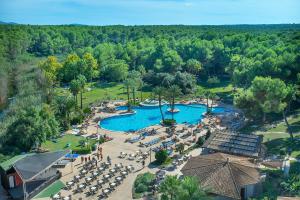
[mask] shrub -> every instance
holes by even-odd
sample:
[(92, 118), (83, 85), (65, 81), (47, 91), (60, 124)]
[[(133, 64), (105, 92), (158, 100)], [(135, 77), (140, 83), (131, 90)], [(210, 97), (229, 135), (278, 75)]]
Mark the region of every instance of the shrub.
[(138, 175), (134, 182), (133, 193), (133, 198), (142, 198), (145, 192), (150, 192), (152, 184), (155, 179), (156, 175), (148, 172), (143, 174)]
[(71, 119), (71, 124), (74, 125), (82, 123), (84, 119), (84, 114), (81, 112), (78, 111), (74, 113)]
[(212, 131), (208, 130), (205, 136), (205, 140), (206, 140), (210, 137), (211, 133), (211, 132)]
[(83, 113), (87, 115), (91, 114), (92, 111), (91, 110), (89, 107), (87, 107), (83, 109)]
[(197, 145), (202, 146), (204, 144), (205, 140), (203, 137), (199, 137), (197, 143)]
[(164, 125), (169, 126), (170, 126), (176, 123), (176, 120), (174, 119), (165, 119), (163, 122)]
[(105, 142), (105, 138), (104, 137), (100, 137), (98, 141), (100, 145), (101, 144)]
[(141, 183), (136, 187), (135, 192), (138, 193), (143, 193), (147, 191), (148, 190), (147, 186)]
[(158, 163), (158, 164), (162, 164), (163, 163), (167, 160), (168, 156), (168, 154), (166, 150), (159, 150), (159, 151), (155, 153), (155, 158)]
[(178, 151), (181, 155), (183, 153), (184, 149), (184, 144), (182, 143), (178, 144), (176, 147), (176, 151)]
[(218, 77), (214, 76), (213, 77), (209, 77), (207, 80), (207, 83), (211, 85), (219, 84), (220, 83), (220, 79), (219, 81)]
[(89, 146), (85, 146), (87, 147), (76, 148), (72, 149), (73, 153), (82, 154), (87, 154), (91, 153), (91, 147)]

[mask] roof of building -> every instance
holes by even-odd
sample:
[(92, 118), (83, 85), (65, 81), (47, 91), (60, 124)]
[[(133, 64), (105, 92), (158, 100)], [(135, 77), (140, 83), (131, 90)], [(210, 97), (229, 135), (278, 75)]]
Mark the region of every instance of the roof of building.
[(14, 163), (13, 167), (14, 167), (23, 180), (29, 180), (33, 178), (39, 174), (41, 172), (50, 167), (57, 161), (63, 157), (68, 153), (68, 149), (67, 151), (60, 151), (43, 153), (30, 155), (23, 158)]
[(227, 154), (219, 153), (215, 153), (213, 154), (202, 155), (195, 157), (191, 157), (181, 171), (184, 176), (192, 176), (197, 177), (200, 183), (203, 187), (209, 189), (213, 193), (222, 196), (229, 197), (235, 199), (240, 199), (241, 195), (241, 188), (244, 186), (258, 183), (260, 180), (260, 174), (257, 168), (257, 166), (250, 162), (249, 158), (235, 156)]
[(245, 156), (256, 157), (260, 157), (260, 148), (262, 140), (262, 138), (263, 137), (252, 134), (229, 133), (228, 133), (229, 132), (218, 132), (211, 134), (211, 135), (208, 140), (204, 143), (203, 147), (217, 151), (225, 153), (227, 153)]
[(13, 165), (14, 164), (19, 160), (29, 155), (33, 155), (31, 154), (20, 154), (22, 155), (18, 155), (11, 158), (1, 163), (0, 166), (2, 169), (6, 171), (10, 169)]

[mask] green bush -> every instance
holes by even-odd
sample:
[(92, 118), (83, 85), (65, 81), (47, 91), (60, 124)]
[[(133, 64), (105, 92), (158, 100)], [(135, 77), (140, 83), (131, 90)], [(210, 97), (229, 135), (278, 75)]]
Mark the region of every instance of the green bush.
[(155, 174), (153, 174), (148, 172), (143, 174), (138, 175), (134, 182), (133, 193), (133, 198), (141, 198), (143, 197), (145, 192), (150, 192), (152, 184), (155, 179)]
[(92, 147), (92, 151), (95, 151), (97, 147), (97, 144), (93, 144)]
[(168, 156), (168, 154), (166, 150), (159, 150), (159, 151), (155, 153), (155, 157), (158, 164), (162, 164), (167, 160)]
[(165, 119), (163, 122), (164, 125), (169, 126), (170, 126), (176, 123), (176, 120), (174, 119)]
[(87, 107), (83, 109), (83, 113), (87, 115), (91, 114), (92, 111), (91, 110), (89, 107)]
[(73, 152), (79, 154), (90, 154), (91, 152), (91, 147), (89, 146), (85, 146), (87, 147), (76, 148), (72, 149)]
[(209, 77), (207, 80), (207, 83), (210, 85), (215, 85), (220, 83), (220, 79), (219, 81), (218, 77), (214, 76), (213, 77)]
[(197, 145), (202, 146), (204, 144), (205, 140), (203, 137), (199, 137), (197, 143)]
[(141, 183), (135, 188), (135, 192), (138, 193), (143, 193), (147, 191), (148, 190), (147, 186)]
[(100, 137), (98, 141), (100, 145), (101, 144), (105, 142), (105, 138), (104, 137)]
[(205, 136), (205, 140), (206, 140), (210, 137), (211, 133), (211, 132), (212, 131), (208, 130)]
[(78, 110), (72, 114), (71, 119), (71, 125), (74, 125), (82, 123), (85, 117), (83, 112), (80, 110)]

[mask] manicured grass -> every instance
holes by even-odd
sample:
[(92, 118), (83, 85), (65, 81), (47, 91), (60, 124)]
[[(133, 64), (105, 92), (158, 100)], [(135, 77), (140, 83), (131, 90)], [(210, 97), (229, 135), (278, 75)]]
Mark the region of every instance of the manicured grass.
[[(294, 133), (300, 132), (300, 115), (298, 114), (299, 115), (295, 115), (288, 119), (288, 121), (290, 125), (292, 132), (296, 132)], [(280, 123), (274, 128), (269, 129), (268, 132), (287, 132), (287, 127), (285, 123), (283, 122)]]
[[(286, 155), (286, 154), (290, 148), (292, 151), (291, 155), (292, 157), (300, 159), (300, 136), (299, 135), (295, 136), (295, 141), (291, 141), (289, 137), (281, 137), (269, 139), (264, 142), (267, 148), (267, 152), (270, 154), (274, 154), (277, 155), (281, 154), (282, 155)], [(270, 135), (272, 134), (271, 132)]]
[[(47, 150), (53, 151), (65, 149), (71, 149), (79, 146), (79, 142), (80, 140), (84, 140), (85, 138), (81, 136), (69, 135), (64, 135), (64, 136), (55, 140), (55, 142), (49, 140), (42, 144), (42, 148), (49, 149)], [(69, 143), (71, 144), (70, 147), (67, 147), (68, 142)]]
[(35, 199), (42, 198), (50, 197), (52, 195), (56, 194), (64, 187), (65, 187), (64, 183), (59, 180), (56, 181), (42, 191), (37, 195), (33, 198)]
[[(121, 83), (102, 83), (95, 82), (91, 83), (87, 83), (86, 88), (90, 88), (92, 90), (88, 91), (86, 90), (83, 94), (83, 106), (86, 107), (90, 105), (92, 103), (103, 100), (127, 100), (127, 94), (123, 84)], [(59, 94), (63, 95), (67, 93), (69, 93), (69, 89), (57, 88), (56, 90)], [(144, 92), (142, 93), (143, 99), (149, 98), (151, 94), (151, 92)], [(140, 98), (140, 91), (136, 91), (136, 98)], [(80, 95), (78, 95), (78, 103), (80, 103)]]

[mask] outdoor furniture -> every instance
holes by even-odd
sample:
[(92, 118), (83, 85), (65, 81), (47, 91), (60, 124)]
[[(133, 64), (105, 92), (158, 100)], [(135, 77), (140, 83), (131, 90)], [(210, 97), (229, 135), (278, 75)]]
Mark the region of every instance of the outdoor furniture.
[(125, 158), (127, 155), (128, 154), (124, 152), (120, 152), (120, 156), (118, 157), (123, 158)]
[(105, 175), (102, 177), (106, 180), (111, 177), (110, 176), (109, 174)]
[(124, 178), (126, 175), (128, 175), (128, 172), (126, 171), (122, 171), (121, 174)]
[(92, 194), (96, 194), (95, 193), (97, 189), (97, 187), (93, 186), (91, 187), (90, 188), (90, 189), (92, 193)]
[(66, 196), (66, 197), (61, 198), (64, 200), (71, 200), (70, 196)]
[(85, 182), (89, 184), (92, 180), (92, 178), (91, 177), (87, 177), (84, 179), (87, 181)]
[(102, 190), (102, 191), (106, 196), (111, 192), (109, 188), (105, 189)]
[(96, 177), (96, 176), (100, 175), (96, 172), (93, 172), (92, 175)]
[(104, 181), (102, 180), (97, 180), (98, 187), (99, 186), (100, 186), (104, 184)]
[(80, 192), (81, 191), (86, 187), (85, 184), (80, 184), (79, 187)]
[(121, 176), (119, 176), (115, 178), (116, 181), (120, 183), (123, 179)]
[(115, 164), (115, 167), (120, 169), (121, 168), (124, 166), (120, 163), (119, 164)]
[(60, 194), (55, 194), (53, 197), (53, 199), (60, 199)]
[(111, 186), (109, 187), (115, 188), (117, 184), (114, 182), (113, 182), (109, 184)]

